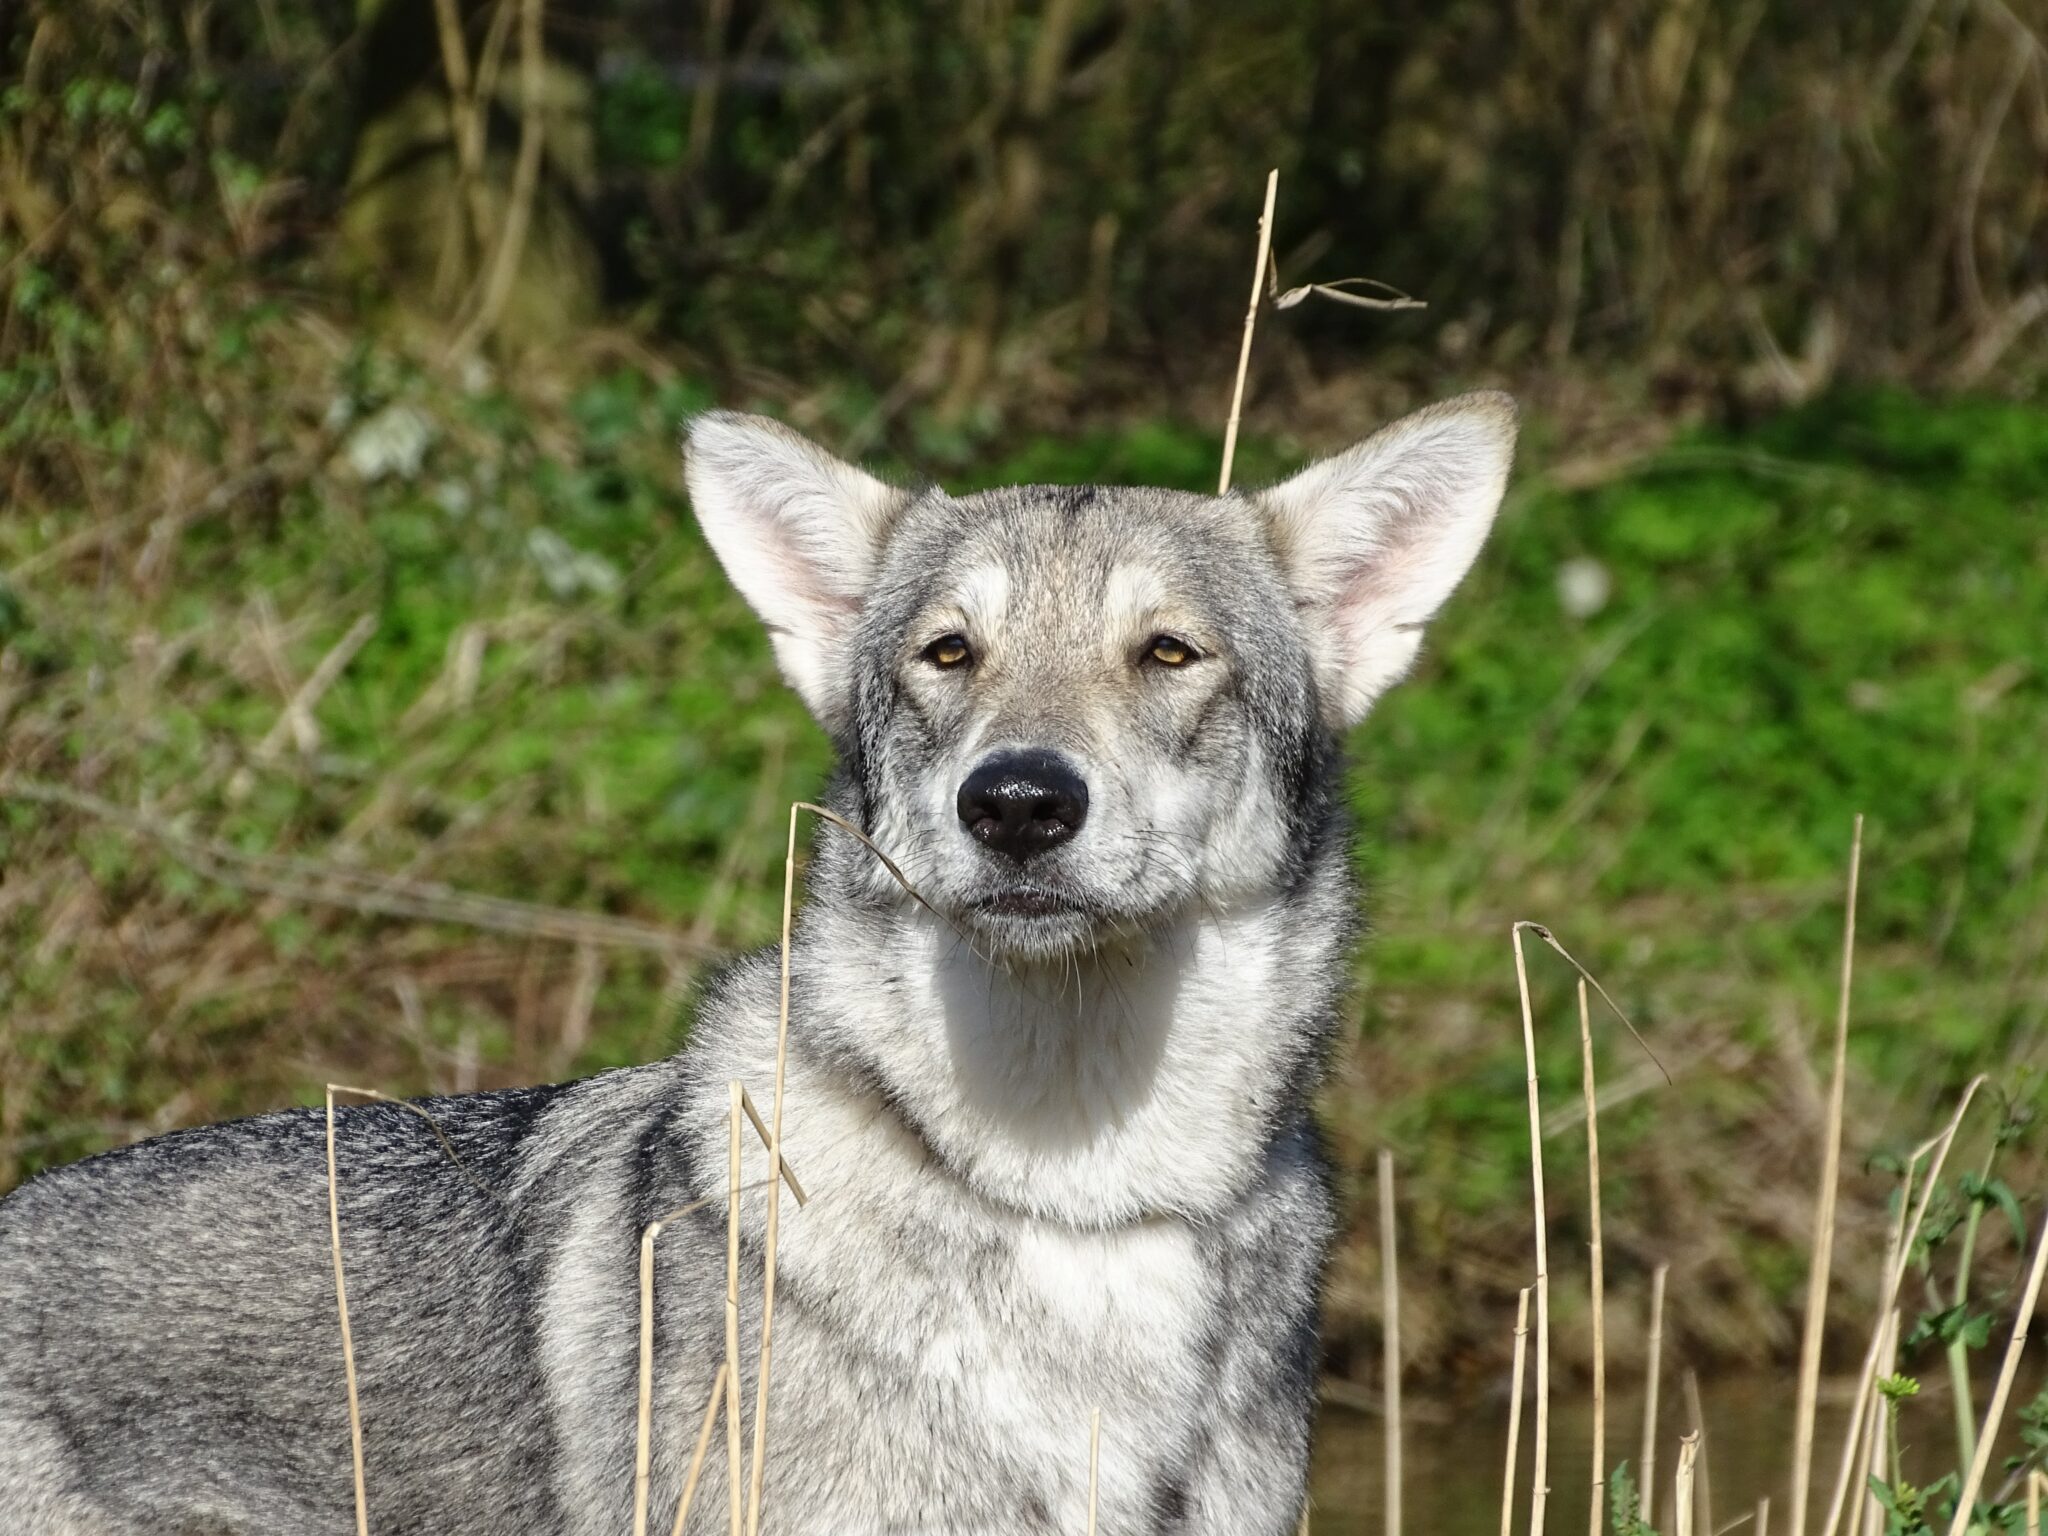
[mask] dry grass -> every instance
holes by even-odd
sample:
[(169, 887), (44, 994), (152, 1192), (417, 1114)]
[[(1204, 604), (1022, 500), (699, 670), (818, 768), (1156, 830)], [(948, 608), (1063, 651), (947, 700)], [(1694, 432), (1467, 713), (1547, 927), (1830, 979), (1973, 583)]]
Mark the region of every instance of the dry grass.
[(1652, 1275), (1647, 1344), (1646, 1388), (1643, 1420), (1642, 1445), (1639, 1466), (1642, 1481), (1641, 1502), (1642, 1517), (1647, 1522), (1654, 1518), (1654, 1498), (1656, 1482), (1658, 1420), (1662, 1373), (1664, 1315), (1669, 1269), (1668, 1263), (1658, 1263)]
[(1576, 987), (1582, 1056), (1582, 1077), (1588, 1157), (1588, 1188), (1591, 1232), (1590, 1253), (1591, 1324), (1593, 1333), (1592, 1362), (1592, 1430), (1590, 1488), (1589, 1536), (1601, 1536), (1606, 1488), (1606, 1353), (1604, 1312), (1605, 1290), (1604, 1250), (1600, 1212), (1600, 1176), (1597, 1092), (1586, 979), (1581, 976)]
[(1855, 821), (1849, 867), (1839, 1004), (1837, 1013), (1819, 1188), (1817, 1197), (1798, 1379), (1793, 1472), (1790, 1505), (1791, 1536), (1805, 1536), (1820, 1368), (1834, 1240), (1846, 1082), (1850, 986), (1853, 974), (1856, 905), (1864, 825), (1860, 814)]
[(1521, 933), (1534, 925), (1518, 922), (1512, 927), (1511, 936), (1521, 1015), (1525, 1062), (1531, 1163), (1530, 1168), (1536, 1269), (1535, 1280), (1537, 1331), (1535, 1384), (1536, 1408), (1530, 1536), (1543, 1536), (1548, 1490), (1550, 1352), (1549, 1282), (1547, 1237), (1549, 1217), (1543, 1182), (1542, 1129), (1534, 1026)]
[(1385, 1536), (1399, 1536), (1402, 1528), (1403, 1440), (1401, 1385), (1400, 1288), (1397, 1248), (1395, 1184), (1392, 1152), (1383, 1148), (1377, 1156), (1377, 1172), (1383, 1320), (1383, 1358), (1382, 1363), (1385, 1499)]
[(1256, 324), (1271, 260), (1272, 229), (1277, 195), (1278, 169), (1270, 170), (1266, 183), (1263, 208), (1258, 228), (1257, 253), (1225, 435), (1218, 485), (1218, 496), (1227, 495), (1230, 489), (1247, 376), (1251, 358)]
[(1515, 1503), (1516, 1475), (1520, 1441), (1530, 1290), (1525, 1287), (1518, 1295), (1509, 1404), (1509, 1419), (1501, 1504), (1500, 1536), (1511, 1536)]
[(1977, 1435), (1976, 1449), (1958, 1499), (1948, 1536), (1964, 1536), (1993, 1454), (1994, 1440), (2001, 1425), (2041, 1291), (2044, 1273), (2048, 1273), (2048, 1223), (2044, 1223), (2040, 1237), (2036, 1241), (2025, 1287), (1985, 1419)]

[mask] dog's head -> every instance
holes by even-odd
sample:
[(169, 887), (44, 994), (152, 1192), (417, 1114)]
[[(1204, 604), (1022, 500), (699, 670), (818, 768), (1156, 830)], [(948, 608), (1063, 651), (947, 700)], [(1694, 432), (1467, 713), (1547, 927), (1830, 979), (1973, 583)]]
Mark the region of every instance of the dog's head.
[(1516, 436), (1509, 397), (1478, 393), (1415, 414), (1266, 492), (1217, 498), (1149, 489), (1022, 487), (959, 497), (894, 489), (768, 419), (715, 412), (696, 419), (687, 438), (687, 480), (698, 518), (733, 582), (766, 622), (782, 672), (838, 744), (861, 798), (868, 831), (940, 913), (1016, 958), (1050, 958), (1132, 937), (1184, 912), (1221, 909), (1286, 886), (1321, 834), (1330, 743), (1413, 663), (1424, 627), (1476, 558), (1501, 498)]

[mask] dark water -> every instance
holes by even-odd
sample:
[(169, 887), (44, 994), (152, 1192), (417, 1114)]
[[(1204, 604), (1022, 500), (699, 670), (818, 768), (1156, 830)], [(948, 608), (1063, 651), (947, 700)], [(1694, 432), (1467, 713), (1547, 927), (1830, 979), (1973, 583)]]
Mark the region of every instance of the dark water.
[[(1498, 1531), (1508, 1408), (1504, 1392), (1490, 1397), (1410, 1401), (1405, 1414), (1403, 1528), (1407, 1536), (1481, 1536)], [(1782, 1376), (1723, 1378), (1701, 1384), (1706, 1469), (1712, 1526), (1696, 1526), (1703, 1536), (1749, 1514), (1761, 1496), (1772, 1497), (1772, 1528), (1784, 1531), (1794, 1430), (1795, 1379), (1789, 1371)], [(1320, 1420), (1313, 1478), (1313, 1529), (1322, 1536), (1379, 1536), (1384, 1528), (1383, 1436), (1380, 1418), (1325, 1404)], [(1581, 1385), (1556, 1388), (1552, 1401), (1547, 1531), (1572, 1536), (1586, 1531), (1589, 1511), (1591, 1414), (1587, 1390)], [(1909, 1477), (1931, 1477), (1955, 1465), (1952, 1401), (1930, 1378), (1924, 1395), (1908, 1404), (1900, 1428)], [(1811, 1524), (1817, 1528), (1832, 1494), (1853, 1382), (1823, 1383), (1814, 1466)], [(1683, 1396), (1669, 1383), (1660, 1400), (1655, 1515), (1668, 1532), (1679, 1436), (1692, 1426)], [(1607, 1420), (1607, 1465), (1624, 1459), (1639, 1472), (1643, 1406), (1640, 1391), (1610, 1392)], [(2023, 1373), (2005, 1413), (2006, 1425), (1989, 1481), (1996, 1482), (2017, 1409), (2040, 1388), (2044, 1372), (2038, 1360)], [(1523, 1410), (1516, 1530), (1524, 1530), (1533, 1439), (1533, 1403)], [(1988, 1398), (1991, 1382), (1978, 1381), (1978, 1394)]]

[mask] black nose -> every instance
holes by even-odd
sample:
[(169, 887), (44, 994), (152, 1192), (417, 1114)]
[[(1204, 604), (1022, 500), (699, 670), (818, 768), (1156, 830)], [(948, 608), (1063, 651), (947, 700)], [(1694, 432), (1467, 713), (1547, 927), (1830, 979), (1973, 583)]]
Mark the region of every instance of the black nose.
[(957, 815), (970, 834), (990, 848), (1022, 862), (1073, 837), (1085, 820), (1089, 798), (1086, 783), (1063, 758), (1047, 750), (999, 752), (978, 765), (961, 785), (956, 798)]

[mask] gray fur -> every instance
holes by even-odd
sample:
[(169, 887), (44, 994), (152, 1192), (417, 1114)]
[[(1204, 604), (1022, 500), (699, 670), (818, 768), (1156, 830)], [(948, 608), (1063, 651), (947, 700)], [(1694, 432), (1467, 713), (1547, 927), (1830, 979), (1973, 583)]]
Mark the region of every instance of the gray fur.
[[(1336, 736), (1412, 658), (1415, 633), (1476, 553), (1505, 477), (1513, 414), (1500, 396), (1427, 411), (1260, 498), (1040, 486), (962, 498), (892, 491), (768, 422), (714, 414), (692, 428), (690, 489), (712, 544), (768, 624), (783, 666), (842, 750), (830, 803), (892, 853), (935, 912), (910, 900), (851, 837), (820, 833), (795, 942), (785, 1149), (814, 1198), (783, 1207), (764, 1531), (1022, 1536), (1084, 1527), (1089, 1413), (1102, 1409), (1100, 1531), (1281, 1536), (1301, 1511), (1313, 1400), (1317, 1288), (1332, 1206), (1309, 1107), (1338, 1007), (1355, 904), (1336, 782)], [(420, 1117), (386, 1104), (339, 1112), (341, 1211), (365, 1425), (370, 1525), (381, 1536), (616, 1536), (631, 1529), (640, 1231), (657, 1216), (708, 1196), (658, 1242), (653, 1530), (665, 1533), (723, 1344), (728, 1080), (738, 1076), (765, 1107), (774, 1077), (778, 975), (773, 953), (744, 959), (706, 989), (688, 1049), (672, 1059), (563, 1086), (424, 1102), (463, 1160), (458, 1170)], [(41, 1176), (0, 1202), (0, 1528), (12, 1536), (221, 1536), (354, 1530), (346, 1402), (329, 1258), (322, 1114), (300, 1109), (166, 1136)], [(1087, 779), (1090, 810), (1072, 839), (1020, 868), (966, 833), (953, 793), (973, 763), (1010, 746), (1057, 750)], [(743, 1402), (751, 1425), (766, 1193), (743, 1199)], [(689, 1529), (722, 1530), (728, 1508), (720, 1431)], [(972, 641), (972, 664), (942, 669), (925, 647), (952, 632)], [(1193, 643), (1185, 666), (1155, 660), (1155, 632)], [(767, 1159), (750, 1133), (743, 1179), (759, 1187)]]

